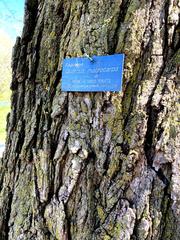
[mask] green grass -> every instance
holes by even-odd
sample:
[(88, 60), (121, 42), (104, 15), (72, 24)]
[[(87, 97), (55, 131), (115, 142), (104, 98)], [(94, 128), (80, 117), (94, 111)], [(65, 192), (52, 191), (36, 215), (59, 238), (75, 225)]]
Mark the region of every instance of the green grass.
[(5, 131), (6, 127), (6, 119), (7, 115), (10, 111), (10, 106), (0, 106), (0, 142), (5, 142), (6, 134), (6, 129)]

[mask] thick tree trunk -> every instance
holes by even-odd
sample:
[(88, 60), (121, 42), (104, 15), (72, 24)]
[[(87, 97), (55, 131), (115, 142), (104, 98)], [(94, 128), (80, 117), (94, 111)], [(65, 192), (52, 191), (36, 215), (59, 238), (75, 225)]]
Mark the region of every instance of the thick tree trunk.
[[(134, 240), (178, 240), (180, 235), (180, 160), (178, 156), (178, 86), (179, 30), (179, 2), (174, 0), (152, 0), (148, 1), (128, 0), (28, 0), (26, 2), (25, 21), (22, 37), (17, 39), (13, 54), (12, 65), (13, 71), (11, 112), (8, 118), (6, 150), (0, 164), (0, 239), (17, 240), (91, 240), (95, 239)], [(83, 48), (89, 55), (104, 55), (118, 53), (126, 53), (123, 89), (122, 93), (69, 93), (61, 92), (61, 73), (63, 57), (83, 56)]]

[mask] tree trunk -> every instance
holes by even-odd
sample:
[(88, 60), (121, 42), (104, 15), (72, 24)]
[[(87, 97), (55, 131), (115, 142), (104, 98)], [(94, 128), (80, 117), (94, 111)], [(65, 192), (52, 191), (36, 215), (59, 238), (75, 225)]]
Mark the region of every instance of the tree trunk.
[[(180, 235), (180, 167), (178, 135), (178, 96), (180, 25), (178, 16), (180, 6), (177, 0), (141, 0), (63, 0), (26, 0), (24, 27), (22, 37), (17, 39), (13, 53), (12, 61), (13, 77), (11, 86), (12, 92), (11, 112), (8, 117), (6, 149), (0, 165), (0, 240), (18, 240), (110, 240), (178, 240)], [(82, 56), (84, 50), (90, 55), (104, 55), (116, 53), (125, 53), (126, 57), (122, 93), (101, 92), (97, 93), (73, 93), (61, 92), (61, 78), (62, 60), (66, 57)]]

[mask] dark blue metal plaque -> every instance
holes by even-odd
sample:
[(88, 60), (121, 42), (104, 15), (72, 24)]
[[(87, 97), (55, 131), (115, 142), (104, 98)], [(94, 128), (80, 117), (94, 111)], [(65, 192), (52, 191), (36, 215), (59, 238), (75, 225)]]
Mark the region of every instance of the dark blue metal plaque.
[(62, 76), (62, 91), (66, 91), (89, 92), (112, 91), (120, 91), (122, 88), (123, 66), (124, 64), (124, 54), (114, 54), (116, 55), (100, 56), (92, 56), (93, 61), (87, 58), (68, 58), (64, 59), (63, 65)]

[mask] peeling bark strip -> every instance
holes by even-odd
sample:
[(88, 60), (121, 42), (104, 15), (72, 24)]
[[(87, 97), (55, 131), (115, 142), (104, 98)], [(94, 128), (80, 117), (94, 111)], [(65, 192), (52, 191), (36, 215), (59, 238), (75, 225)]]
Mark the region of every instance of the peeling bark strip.
[[(25, 21), (22, 37), (17, 39), (12, 58), (13, 77), (12, 84), (12, 107), (8, 120), (6, 150), (0, 164), (0, 240), (19, 240), (101, 240), (113, 239), (118, 240), (178, 240), (180, 235), (180, 173), (178, 113), (178, 84), (179, 74), (178, 65), (180, 40), (179, 1), (158, 1), (114, 0), (110, 1), (100, 0), (53, 0), (30, 1), (26, 0)], [(64, 93), (60, 92), (62, 60), (67, 56), (74, 57), (83, 55), (82, 48), (90, 55), (104, 55), (116, 53), (126, 53), (124, 85), (122, 93)]]

